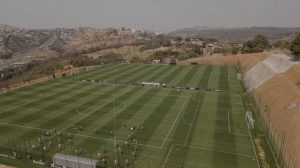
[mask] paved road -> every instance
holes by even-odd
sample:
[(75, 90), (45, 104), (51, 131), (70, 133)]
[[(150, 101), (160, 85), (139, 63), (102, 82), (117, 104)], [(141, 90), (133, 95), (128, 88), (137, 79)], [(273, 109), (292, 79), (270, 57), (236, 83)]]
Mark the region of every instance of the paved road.
[(24, 52), (19, 52), (15, 53), (11, 59), (4, 61), (6, 62), (1, 61), (3, 62), (0, 61), (0, 69), (4, 68), (5, 66), (9, 66), (9, 65), (17, 63), (24, 64), (30, 61), (31, 60), (31, 56), (45, 50), (57, 40), (57, 36), (55, 35), (53, 35), (45, 42), (41, 45), (28, 51)]

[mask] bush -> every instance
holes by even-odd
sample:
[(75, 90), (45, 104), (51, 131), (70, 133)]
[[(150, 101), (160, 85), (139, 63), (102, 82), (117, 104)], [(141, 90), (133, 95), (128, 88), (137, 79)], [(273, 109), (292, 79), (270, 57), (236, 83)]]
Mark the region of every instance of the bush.
[(130, 63), (143, 63), (143, 59), (139, 56), (133, 56), (130, 61)]
[(11, 58), (13, 54), (9, 52), (3, 53), (4, 52), (0, 52), (0, 60), (3, 59), (7, 59)]
[(270, 47), (270, 45), (266, 37), (262, 35), (258, 35), (253, 38), (255, 39), (249, 40), (243, 44), (242, 52), (245, 53), (254, 53), (263, 52), (265, 48), (266, 49)]
[(158, 48), (162, 46), (166, 47), (171, 45), (171, 41), (167, 38), (163, 36), (160, 36), (154, 39), (148, 40), (139, 41), (137, 42), (140, 46), (141, 44), (144, 46), (140, 47), (140, 51), (142, 51), (150, 49), (154, 49)]
[(297, 36), (292, 42), (290, 49), (294, 55), (295, 57), (295, 58), (299, 59), (300, 57), (300, 34), (297, 35)]
[(122, 55), (121, 54), (117, 54), (112, 52), (110, 53), (108, 53), (92, 61), (96, 62), (92, 65), (96, 65), (104, 63), (104, 64), (111, 63), (120, 63), (126, 61)]
[(280, 40), (276, 42), (272, 45), (276, 48), (285, 49), (290, 49), (291, 47), (291, 42), (287, 40)]

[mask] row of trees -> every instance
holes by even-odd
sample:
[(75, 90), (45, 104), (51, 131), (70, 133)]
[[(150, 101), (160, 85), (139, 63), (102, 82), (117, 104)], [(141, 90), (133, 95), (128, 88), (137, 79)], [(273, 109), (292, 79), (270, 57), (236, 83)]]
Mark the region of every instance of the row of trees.
[(42, 77), (47, 76), (53, 75), (55, 71), (64, 69), (64, 67), (71, 65), (75, 67), (87, 66), (104, 64), (111, 63), (119, 63), (125, 61), (124, 57), (122, 55), (113, 53), (109, 53), (97, 58), (92, 58), (82, 54), (69, 54), (63, 55), (59, 57), (46, 60), (33, 61), (21, 67), (11, 67), (5, 68), (0, 71), (0, 88), (7, 88), (15, 83), (19, 83), (28, 81)]
[(265, 36), (261, 35), (258, 35), (254, 37), (254, 39), (246, 41), (243, 45), (242, 52), (243, 53), (253, 53), (262, 52), (266, 49), (271, 47), (271, 46), (268, 40)]
[[(262, 35), (256, 35), (254, 39), (250, 40), (249, 40), (243, 44), (242, 53), (255, 53), (264, 51), (264, 50), (272, 47), (266, 37)], [(295, 57), (295, 58), (299, 59), (300, 57), (300, 34), (298, 34), (295, 38), (295, 39), (291, 41), (289, 40), (280, 40), (273, 44), (273, 47), (284, 49), (289, 49)]]
[(155, 37), (157, 38), (149, 39), (150, 40), (143, 39), (136, 42), (136, 45), (143, 45), (140, 47), (140, 51), (143, 51), (151, 49), (155, 49), (164, 46), (162, 47), (167, 47), (171, 45), (171, 42), (168, 37), (162, 35), (160, 36)]
[(120, 63), (125, 61), (124, 57), (122, 55), (114, 53), (108, 53), (100, 57), (96, 58), (92, 58), (85, 55), (77, 55), (71, 58), (70, 63), (72, 65), (75, 67), (79, 67), (86, 66), (96, 65), (112, 63)]

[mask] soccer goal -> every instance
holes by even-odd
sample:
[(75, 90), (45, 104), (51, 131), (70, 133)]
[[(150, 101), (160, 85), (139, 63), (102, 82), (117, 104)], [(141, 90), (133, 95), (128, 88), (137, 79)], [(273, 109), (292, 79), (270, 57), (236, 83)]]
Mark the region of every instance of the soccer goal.
[(246, 112), (246, 119), (247, 125), (249, 129), (254, 129), (254, 120), (252, 114), (252, 112)]

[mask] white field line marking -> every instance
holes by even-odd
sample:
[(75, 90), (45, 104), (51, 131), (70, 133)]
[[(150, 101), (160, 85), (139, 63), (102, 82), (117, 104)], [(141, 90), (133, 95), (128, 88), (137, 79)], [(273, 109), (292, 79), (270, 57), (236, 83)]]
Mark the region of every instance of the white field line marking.
[[(219, 130), (220, 133), (228, 133), (228, 129), (224, 127), (215, 127), (215, 129)], [(232, 132), (229, 134), (231, 134), (239, 136), (244, 136), (248, 137), (251, 135), (247, 134), (239, 133)], [(196, 128), (203, 128), (208, 129), (212, 127), (209, 127), (205, 126), (208, 124), (200, 124), (196, 126), (198, 127)], [(220, 131), (221, 130), (223, 131)]]
[[(78, 110), (78, 106), (79, 107), (92, 100), (93, 98), (94, 100), (93, 96), (92, 98), (86, 99), (80, 102), (82, 103), (78, 104), (77, 105), (74, 110), (75, 110), (75, 112), (81, 115), (84, 115), (85, 116), (89, 114), (90, 113), (83, 113)], [(97, 94), (99, 92), (94, 92), (90, 94), (89, 96), (90, 98), (93, 94)], [(112, 89), (107, 89), (107, 91), (102, 93), (108, 93), (106, 92), (111, 90)], [(107, 100), (108, 99), (104, 99), (104, 102), (109, 101), (109, 99)]]
[[(217, 109), (215, 108), (210, 108), (206, 107), (204, 108), (199, 110), (200, 112), (203, 111), (209, 111)], [(231, 111), (232, 116), (233, 114), (237, 114), (241, 115), (241, 113), (239, 112), (233, 112)], [(227, 120), (227, 117), (223, 118), (217, 118), (217, 120)], [(221, 108), (219, 109), (225, 110), (228, 108)], [(193, 112), (191, 111), (187, 111), (189, 112), (185, 112), (188, 113)]]
[[(91, 101), (89, 99), (80, 104), (76, 107), (75, 106), (75, 110), (74, 108), (75, 112), (81, 115), (86, 116), (93, 112), (92, 110), (92, 112), (84, 113), (80, 112), (78, 109), (78, 107), (86, 103), (87, 102)], [(121, 101), (116, 101), (118, 102), (122, 102), (120, 104), (124, 105), (122, 106), (123, 108), (128, 106), (127, 105), (127, 104)], [(112, 102), (108, 100), (107, 100), (103, 101), (107, 103)], [(123, 110), (121, 109), (116, 110), (117, 113)], [(144, 111), (140, 110), (138, 111), (146, 112), (148, 111)]]
[[(220, 133), (228, 133), (228, 129), (223, 127), (215, 127), (215, 129), (219, 130)], [(229, 134), (238, 135), (236, 136), (241, 136), (250, 137), (249, 134), (238, 133), (232, 132)], [(211, 127), (207, 127), (205, 123), (204, 125), (199, 124), (198, 126), (197, 124), (197, 128), (205, 128), (206, 129)], [(220, 131), (221, 130), (223, 131)]]
[[(210, 75), (208, 80), (208, 86), (210, 84), (211, 76), (212, 76), (212, 71), (214, 70), (212, 69), (212, 71), (210, 72)], [(213, 67), (212, 67), (213, 68)]]
[(185, 118), (185, 114), (188, 114), (186, 113), (182, 115), (181, 116), (181, 117), (184, 123), (185, 124), (189, 126), (191, 124), (187, 122), (186, 122), (184, 118)]
[[(188, 112), (187, 112), (182, 115), (181, 116), (182, 120), (186, 125), (190, 126), (191, 123), (188, 123), (185, 119), (185, 114), (190, 113)], [(195, 91), (192, 98), (193, 100), (197, 91)]]
[[(215, 75), (216, 74), (224, 74), (226, 72), (210, 72)], [(233, 73), (233, 75), (237, 73), (234, 72), (229, 72), (231, 73), (227, 73), (232, 75)]]
[(226, 72), (227, 76), (227, 80), (229, 84), (229, 88), (230, 87), (230, 83), (228, 71), (228, 66), (227, 69), (227, 74)]
[[(153, 79), (154, 76), (159, 74), (163, 72), (161, 71), (165, 69), (160, 69), (160, 70), (154, 73), (152, 73), (151, 77), (150, 75), (148, 79)], [(160, 66), (159, 68), (161, 68)], [(165, 68), (164, 66), (163, 68)]]
[(228, 125), (229, 133), (231, 133), (230, 118), (230, 115), (228, 110)]
[[(257, 155), (253, 140), (249, 127), (247, 126), (250, 137), (252, 144), (252, 146), (254, 151), (258, 166), (260, 168), (260, 166)], [(243, 103), (241, 96), (240, 95), (240, 99), (242, 106), (243, 104), (243, 110), (245, 116), (246, 114), (245, 109)]]
[[(23, 128), (35, 130), (50, 130), (48, 129), (41, 128), (35, 127), (25, 126), (21, 125), (8, 123), (2, 122), (0, 122), (0, 125), (5, 125), (10, 126)], [(109, 141), (115, 141), (114, 139), (106, 138), (101, 138), (87, 135), (81, 134), (71, 133), (71, 135), (82, 137), (90, 138), (95, 139)], [(153, 148), (162, 149), (158, 146), (149, 145), (143, 144), (138, 144), (139, 146), (143, 146)], [(69, 134), (69, 132), (67, 132), (61, 131), (61, 133), (65, 134)], [(117, 142), (120, 142), (125, 143), (125, 141), (117, 140)], [(128, 142), (128, 143), (135, 144), (135, 143)]]
[[(162, 96), (171, 97), (185, 98), (185, 96), (172, 95), (164, 94), (160, 94), (146, 93), (135, 92), (135, 94), (150, 95)], [(115, 84), (115, 85), (127, 87), (133, 87), (135, 86), (127, 85), (121, 85)], [(104, 90), (106, 89), (101, 89), (105, 91), (97, 91), (100, 92), (105, 92), (109, 90), (110, 89)], [(110, 84), (106, 84), (100, 83), (103, 85), (108, 85)], [(153, 87), (144, 87), (147, 88), (155, 88)], [(163, 89), (163, 87), (159, 87), (161, 88), (156, 88), (159, 89)], [(95, 84), (97, 83), (92, 83)]]
[[(230, 105), (228, 104), (234, 105), (238, 105), (242, 106), (242, 104), (240, 103), (231, 103), (231, 101), (222, 101), (225, 102), (221, 104), (226, 104)], [(215, 101), (211, 101), (207, 100), (206, 102), (210, 104), (215, 103)], [(238, 101), (239, 97), (235, 97), (237, 98), (234, 100)], [(193, 98), (193, 100), (197, 100), (200, 98)], [(239, 93), (238, 95), (240, 96)], [(230, 95), (232, 95), (231, 93)]]
[(235, 133), (231, 132), (230, 134), (232, 134), (238, 136), (250, 137), (251, 136), (247, 134)]
[[(38, 98), (39, 97), (40, 98), (32, 100), (26, 103), (15, 106), (14, 106), (11, 108), (2, 112), (0, 112), (0, 114), (3, 113), (7, 113), (5, 112), (10, 111), (16, 109), (20, 107), (25, 106), (31, 103), (38, 101), (40, 101), (40, 99), (43, 99), (54, 95), (60, 92), (62, 92), (70, 88), (66, 88), (64, 89), (60, 89), (56, 90), (59, 91), (51, 94), (39, 94)], [(104, 90), (108, 91), (110, 89), (103, 88), (99, 88), (101, 89), (97, 90), (97, 92), (103, 92), (105, 91), (101, 91), (99, 90)], [(49, 100), (47, 101), (50, 102), (55, 102), (57, 101)], [(74, 92), (73, 90), (72, 92)]]
[(190, 127), (185, 141), (184, 146), (186, 145), (191, 131), (195, 118), (195, 117), (197, 113), (200, 101), (200, 98), (197, 103), (197, 106), (196, 106), (192, 121), (190, 125)]
[[(40, 101), (40, 99), (42, 99), (52, 96), (56, 94), (67, 90), (71, 88), (68, 87), (67, 88), (60, 90), (57, 92), (55, 92), (51, 94), (49, 94), (45, 96), (38, 96), (38, 98), (32, 100), (27, 102), (27, 103), (22, 104), (15, 106), (14, 106), (11, 108), (2, 112), (0, 112), (0, 114), (3, 113), (5, 113), (12, 110), (16, 109), (20, 107), (25, 106), (31, 103), (38, 101)], [(44, 93), (43, 95), (45, 95)]]
[(77, 120), (68, 125), (61, 130), (63, 130), (77, 123), (83, 119), (87, 117), (98, 110), (99, 109), (100, 109), (106, 105), (112, 102), (113, 99), (116, 99), (126, 93), (131, 89), (132, 89), (131, 86), (130, 88), (116, 96), (111, 99), (111, 101), (108, 100), (107, 102), (98, 107), (94, 109), (89, 113), (88, 112), (85, 116), (84, 114), (84, 117), (80, 118)]
[[(230, 131), (230, 134), (238, 136), (250, 137), (250, 135), (249, 134), (237, 133)], [(228, 129), (223, 127), (218, 127), (220, 128), (216, 127), (217, 130), (223, 130), (223, 131), (219, 133), (228, 133)], [(210, 128), (205, 125), (207, 124), (204, 125), (200, 124), (196, 126), (199, 128)], [(189, 126), (190, 124), (191, 123), (187, 123), (183, 118), (185, 124)]]
[[(6, 91), (6, 95), (8, 93), (12, 93), (16, 92), (18, 93), (23, 92), (25, 93), (30, 91), (22, 90), (20, 92), (20, 89), (24, 89), (29, 88), (34, 86), (45, 82), (51, 81), (53, 80), (47, 80), (45, 81), (32, 84), (29, 84), (23, 87), (17, 89), (11, 90)], [(48, 85), (44, 86), (41, 86), (38, 90), (42, 89), (47, 87)], [(56, 86), (56, 84), (59, 85), (59, 83), (54, 83), (53, 85)], [(58, 80), (60, 79), (55, 79)], [(51, 85), (53, 84), (49, 84)], [(67, 85), (67, 82), (66, 83)]]
[(193, 95), (192, 99), (195, 99), (196, 91), (195, 91)]
[(171, 97), (181, 98), (185, 98), (187, 96), (170, 95), (166, 94), (159, 94), (145, 93), (140, 93), (136, 92), (136, 94), (150, 95), (162, 96)]
[(162, 166), (162, 168), (164, 168), (167, 162), (172, 150), (174, 146), (174, 145), (173, 143), (168, 153), (164, 163)]
[(243, 92), (242, 85), (241, 87), (241, 81), (242, 81), (244, 80), (242, 78), (240, 82), (239, 80), (238, 82), (239, 84), (239, 86), (241, 91)]
[(182, 106), (181, 107), (181, 108), (178, 114), (177, 115), (177, 116), (170, 129), (168, 133), (161, 146), (161, 150), (162, 149), (171, 132), (174, 126), (182, 112), (186, 103), (187, 99), (186, 97), (185, 100)]
[(200, 147), (190, 146), (186, 146), (179, 144), (172, 144), (176, 146), (181, 146), (193, 149), (198, 149), (208, 151), (222, 153), (231, 155), (235, 155), (245, 157), (253, 158), (256, 156), (252, 155), (244, 154), (229, 152), (220, 150), (210, 149), (212, 148)]

